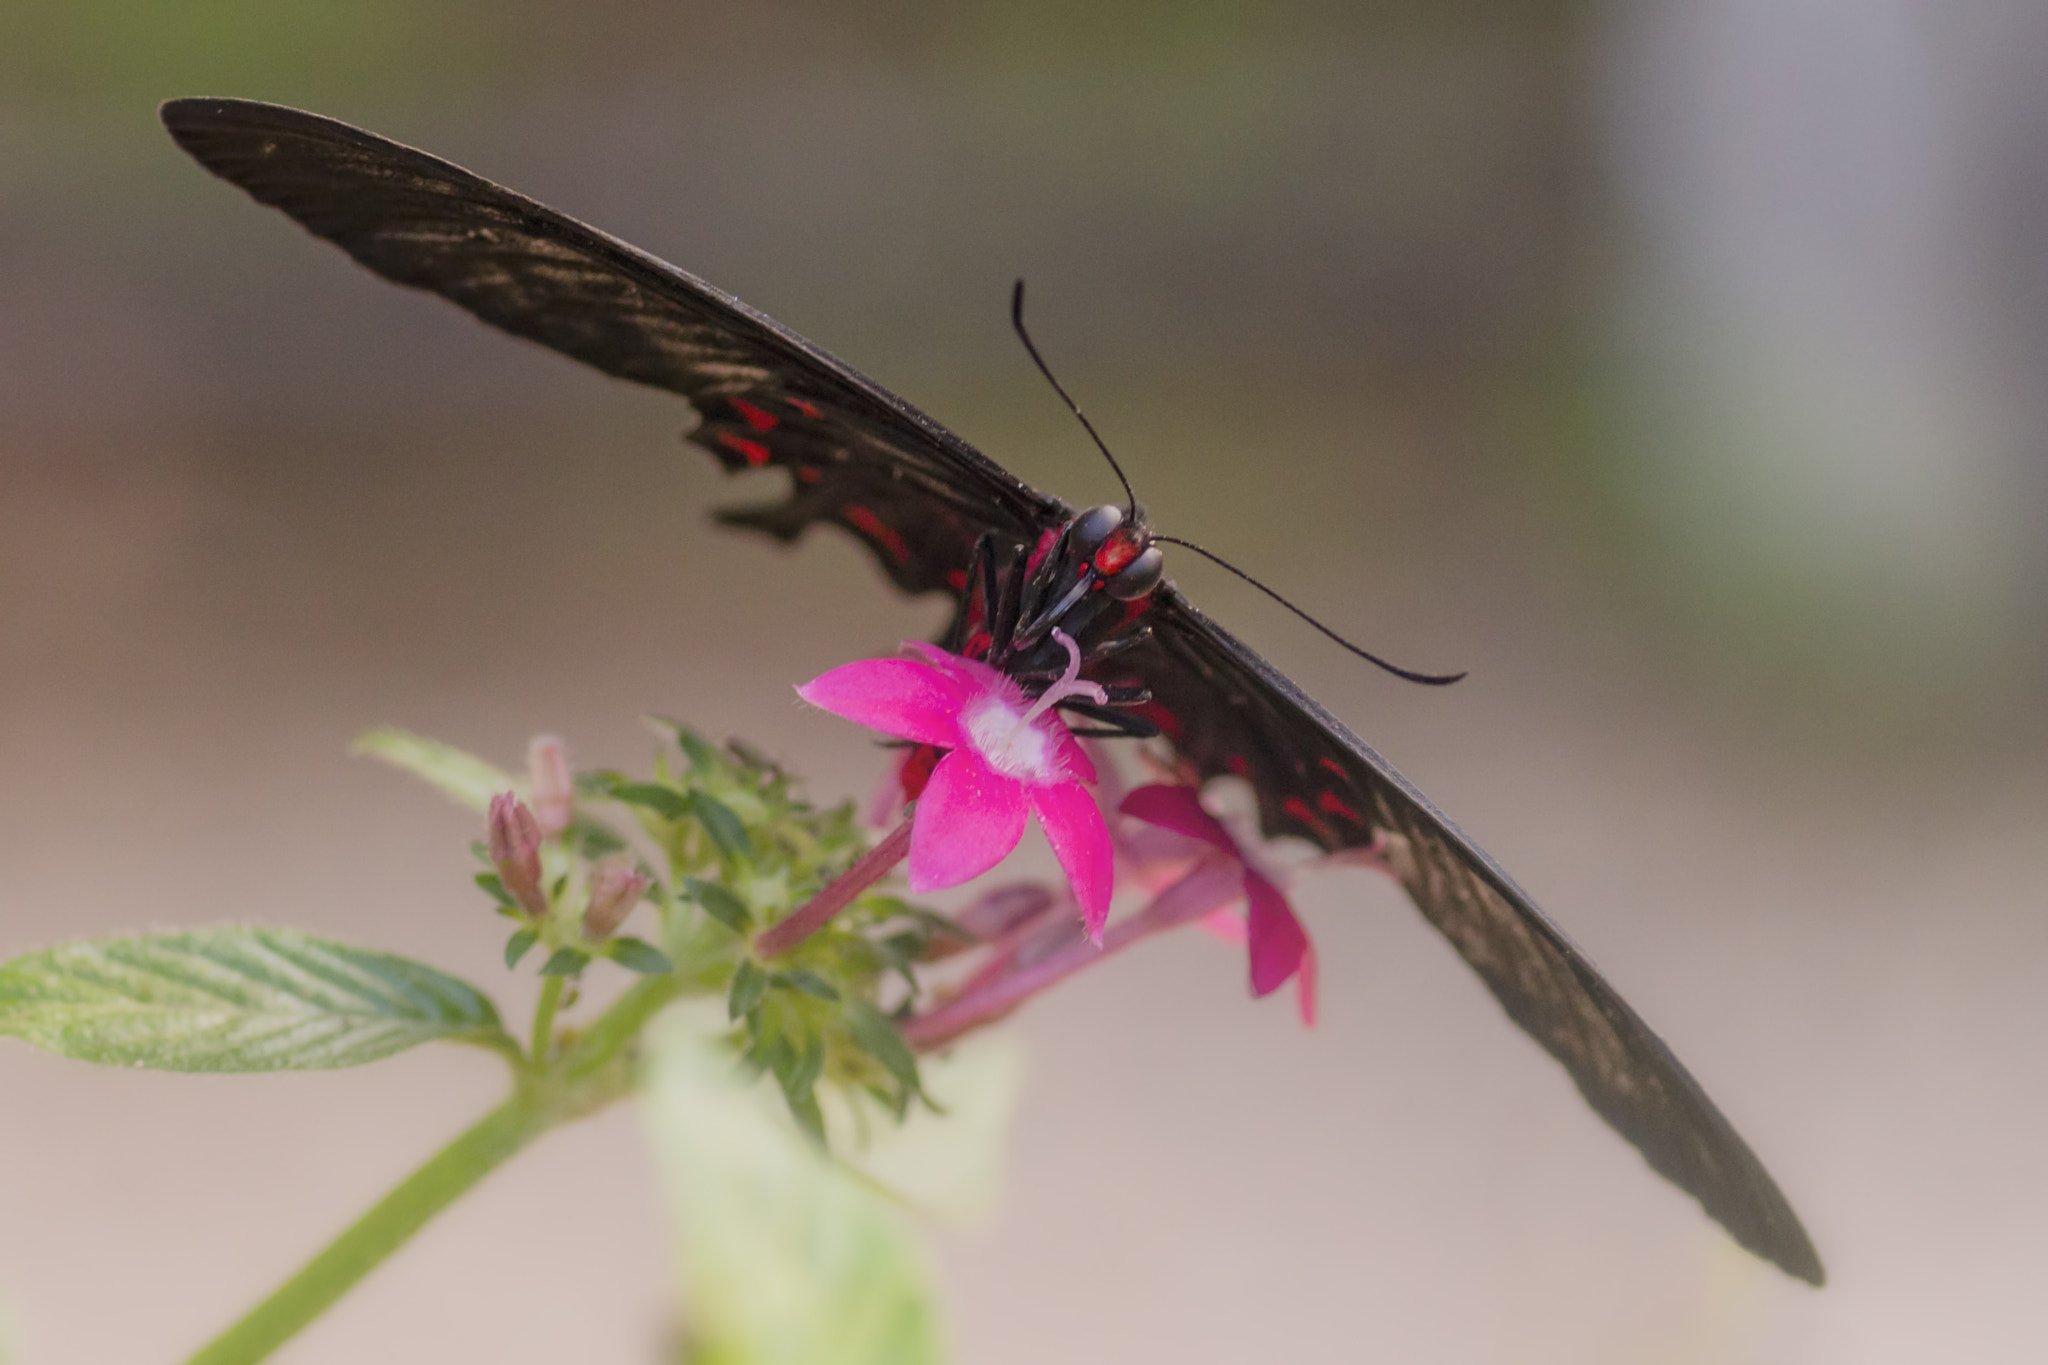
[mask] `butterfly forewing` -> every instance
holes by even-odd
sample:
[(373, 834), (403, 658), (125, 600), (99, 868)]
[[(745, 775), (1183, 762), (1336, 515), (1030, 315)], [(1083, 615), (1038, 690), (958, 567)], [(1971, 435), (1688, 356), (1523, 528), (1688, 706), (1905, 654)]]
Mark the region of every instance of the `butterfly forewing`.
[[(722, 518), (787, 540), (824, 521), (860, 537), (899, 588), (963, 592), (978, 537), (990, 533), (1002, 558), (1072, 515), (1066, 504), (1031, 489), (920, 412), (768, 318), (671, 265), (442, 160), (323, 117), (252, 101), (175, 100), (163, 108), (173, 138), (210, 170), (292, 217), (386, 279), (441, 294), (491, 324), (621, 377), (686, 397), (701, 418), (689, 437), (734, 471), (771, 466), (789, 473), (787, 496)], [(1424, 914), (1479, 975), (1514, 1020), (1565, 1066), (1594, 1108), (1744, 1245), (1815, 1284), (1823, 1277), (1814, 1248), (1767, 1172), (1668, 1049), (1518, 887), (1386, 762), (1255, 653), (1207, 620), (1168, 585), (1150, 598), (1150, 638), (1105, 662), (1100, 680), (1137, 682), (1152, 693), (1142, 712), (1199, 778), (1239, 775), (1255, 789), (1265, 833), (1303, 837), (1330, 851), (1378, 847)]]

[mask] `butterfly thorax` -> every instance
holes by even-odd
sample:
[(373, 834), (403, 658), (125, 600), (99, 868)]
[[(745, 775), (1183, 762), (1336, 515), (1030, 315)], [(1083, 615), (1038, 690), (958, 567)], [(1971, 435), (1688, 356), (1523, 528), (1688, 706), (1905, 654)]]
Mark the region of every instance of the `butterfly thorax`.
[(1075, 642), (1081, 653), (1083, 675), (1104, 683), (1107, 701), (1100, 705), (1064, 699), (1059, 706), (1110, 727), (1102, 733), (1148, 737), (1158, 731), (1151, 723), (1123, 711), (1150, 701), (1149, 689), (1096, 676), (1096, 668), (1150, 636), (1145, 610), (1162, 579), (1163, 559), (1140, 512), (1128, 518), (1124, 509), (1106, 503), (1043, 531), (1035, 543), (1000, 550), (992, 535), (979, 539), (960, 606), (945, 642), (948, 649), (999, 668), (1034, 697), (1062, 673), (1068, 658), (1055, 630)]

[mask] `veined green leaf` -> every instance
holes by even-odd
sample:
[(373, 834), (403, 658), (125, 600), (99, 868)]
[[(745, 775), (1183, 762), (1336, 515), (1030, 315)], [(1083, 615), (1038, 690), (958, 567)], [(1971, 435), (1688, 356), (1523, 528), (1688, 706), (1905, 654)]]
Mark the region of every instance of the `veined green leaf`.
[(492, 1002), (472, 987), (423, 964), (278, 928), (236, 927), (85, 942), (25, 955), (0, 966), (0, 1032), (79, 1060), (184, 1072), (253, 1072), (330, 1069), (367, 1063), (434, 1039), (481, 1041), (502, 1033)]
[(539, 973), (542, 977), (572, 976), (583, 970), (590, 962), (590, 955), (574, 947), (563, 947), (557, 949), (542, 966)]
[(674, 971), (673, 963), (664, 953), (642, 940), (634, 937), (622, 936), (611, 941), (607, 946), (607, 956), (617, 964), (633, 972), (652, 975)]
[(351, 751), (373, 757), (421, 778), (458, 803), (480, 812), (486, 811), (493, 796), (519, 786), (512, 776), (482, 759), (447, 744), (395, 728), (373, 729), (356, 738)]
[(672, 1018), (656, 1029), (645, 1112), (672, 1211), (691, 1336), (702, 1360), (728, 1365), (936, 1365), (943, 1357), (936, 1312), (923, 1258), (895, 1209), (803, 1141), (787, 1118), (763, 1107), (768, 1094), (735, 1090), (729, 1061), (710, 1051)]

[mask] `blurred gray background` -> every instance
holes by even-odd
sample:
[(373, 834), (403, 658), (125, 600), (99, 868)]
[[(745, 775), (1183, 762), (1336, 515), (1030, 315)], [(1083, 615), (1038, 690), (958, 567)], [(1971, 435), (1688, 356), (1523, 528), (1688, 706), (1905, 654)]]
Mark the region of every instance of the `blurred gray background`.
[[(934, 626), (938, 604), (898, 601), (851, 546), (820, 537), (792, 552), (715, 532), (704, 512), (741, 494), (676, 439), (680, 404), (608, 381), (375, 280), (186, 162), (154, 123), (162, 97), (230, 93), (317, 108), (448, 156), (708, 276), (904, 393), (1025, 478), (1081, 502), (1114, 485), (1007, 332), (1008, 285), (1030, 278), (1037, 337), (1126, 464), (1157, 524), (1235, 557), (1344, 632), (1411, 666), (1473, 670), (1442, 693), (1381, 677), (1187, 555), (1177, 580), (1397, 761), (1549, 906), (1700, 1076), (1793, 1195), (1835, 1277), (1818, 1295), (1745, 1258), (1608, 1132), (1393, 891), (1361, 873), (1319, 873), (1296, 889), (1323, 955), (1325, 1022), (1305, 1033), (1284, 1001), (1248, 1002), (1239, 957), (1196, 935), (1149, 944), (1036, 1003), (1016, 1024), (1034, 1051), (1006, 1203), (985, 1229), (934, 1237), (962, 1361), (1854, 1362), (2039, 1359), (2048, 1088), (2048, 725), (2048, 10), (2026, 0), (1710, 0), (947, 6), (892, 0), (744, 4), (8, 0), (0, 38), (0, 953), (141, 925), (273, 920), (417, 954), (522, 1002), (467, 873), (468, 819), (345, 750), (364, 727), (399, 723), (515, 763), (529, 733), (563, 731), (586, 763), (644, 763), (649, 711), (755, 739), (809, 774), (819, 797), (865, 793), (881, 760), (858, 731), (793, 705), (791, 683)], [(432, 1050), (342, 1075), (203, 1079), (105, 1071), (0, 1046), (0, 1296), (27, 1362), (176, 1359), (227, 1321), (496, 1095), (497, 1062)], [(668, 1330), (666, 1249), (633, 1116), (623, 1111), (554, 1136), (440, 1221), (281, 1359), (650, 1360)]]

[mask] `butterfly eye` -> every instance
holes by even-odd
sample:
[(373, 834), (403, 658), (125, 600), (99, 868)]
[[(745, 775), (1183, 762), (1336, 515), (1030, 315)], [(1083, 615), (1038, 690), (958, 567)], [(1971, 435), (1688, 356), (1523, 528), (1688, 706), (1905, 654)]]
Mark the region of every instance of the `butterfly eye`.
[(1108, 579), (1106, 589), (1110, 596), (1118, 600), (1128, 601), (1143, 597), (1157, 587), (1163, 575), (1163, 552), (1156, 546), (1148, 546), (1120, 570)]
[(1111, 503), (1094, 507), (1076, 519), (1070, 534), (1070, 542), (1082, 558), (1093, 558), (1096, 552), (1123, 523), (1124, 515), (1123, 510)]

